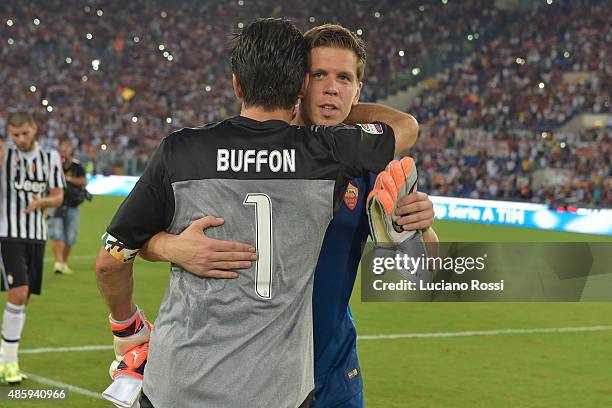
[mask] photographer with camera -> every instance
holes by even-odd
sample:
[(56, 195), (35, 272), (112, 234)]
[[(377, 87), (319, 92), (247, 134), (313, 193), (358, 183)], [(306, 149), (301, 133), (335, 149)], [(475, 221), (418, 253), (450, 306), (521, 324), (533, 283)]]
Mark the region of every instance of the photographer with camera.
[(91, 199), (91, 197), (85, 188), (87, 181), (85, 170), (78, 160), (73, 158), (73, 147), (70, 141), (65, 140), (60, 143), (60, 153), (66, 184), (64, 195), (64, 200), (61, 206), (49, 212), (48, 225), (50, 239), (52, 240), (52, 249), (55, 261), (54, 264), (54, 272), (60, 274), (73, 274), (72, 270), (67, 264), (69, 255), (72, 247), (75, 243), (78, 235), (80, 217), (79, 206), (86, 199)]

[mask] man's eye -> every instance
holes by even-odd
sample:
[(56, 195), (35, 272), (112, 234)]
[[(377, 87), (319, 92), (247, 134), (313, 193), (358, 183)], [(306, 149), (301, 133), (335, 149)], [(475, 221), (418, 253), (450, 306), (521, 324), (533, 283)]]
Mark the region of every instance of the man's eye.
[(315, 73), (314, 72), (313, 77), (318, 78), (322, 78), (323, 74), (321, 73)]

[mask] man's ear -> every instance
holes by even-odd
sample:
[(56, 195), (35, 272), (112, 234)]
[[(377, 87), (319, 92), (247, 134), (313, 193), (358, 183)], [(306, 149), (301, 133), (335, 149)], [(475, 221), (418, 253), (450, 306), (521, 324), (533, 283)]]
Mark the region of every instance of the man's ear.
[(355, 96), (353, 100), (352, 106), (354, 106), (358, 104), (361, 91), (363, 84), (363, 83), (361, 80), (358, 85), (358, 88)]
[(298, 96), (298, 98), (301, 99), (305, 96), (309, 81), (309, 73), (307, 72), (305, 76), (301, 87)]
[(235, 74), (233, 72), (232, 75), (232, 83), (235, 95), (237, 99), (243, 99), (243, 94), (240, 83)]

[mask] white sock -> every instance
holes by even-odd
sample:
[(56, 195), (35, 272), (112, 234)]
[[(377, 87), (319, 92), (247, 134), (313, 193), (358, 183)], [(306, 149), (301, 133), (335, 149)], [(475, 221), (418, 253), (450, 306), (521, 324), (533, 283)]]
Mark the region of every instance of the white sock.
[(2, 334), (1, 349), (2, 357), (5, 362), (16, 362), (18, 353), (19, 342), (24, 325), (26, 316), (25, 311), (25, 305), (15, 305), (9, 302), (7, 302), (4, 312), (2, 327)]

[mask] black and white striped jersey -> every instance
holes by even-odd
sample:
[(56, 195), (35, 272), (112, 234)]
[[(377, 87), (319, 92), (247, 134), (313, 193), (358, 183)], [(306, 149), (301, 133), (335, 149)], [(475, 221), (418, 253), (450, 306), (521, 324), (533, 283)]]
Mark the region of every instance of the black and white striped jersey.
[(5, 160), (0, 169), (0, 191), (1, 195), (0, 214), (0, 239), (11, 239), (33, 241), (45, 241), (47, 237), (47, 229), (43, 209), (38, 209), (28, 214), (24, 212), (34, 196), (45, 197), (51, 188), (64, 188), (65, 182), (59, 153), (54, 150), (42, 148), (36, 143), (34, 149), (28, 152), (22, 152), (14, 144), (9, 143), (6, 148)]

